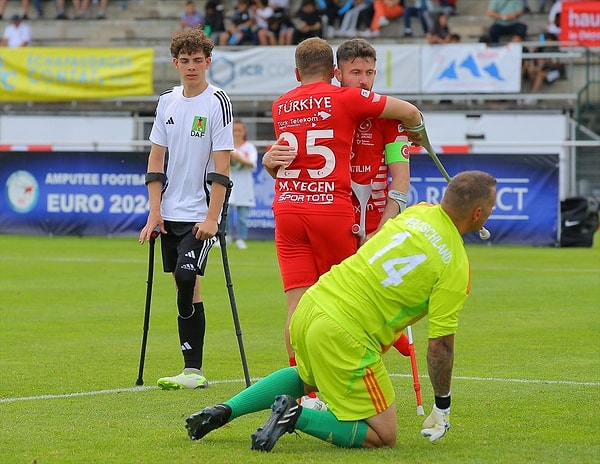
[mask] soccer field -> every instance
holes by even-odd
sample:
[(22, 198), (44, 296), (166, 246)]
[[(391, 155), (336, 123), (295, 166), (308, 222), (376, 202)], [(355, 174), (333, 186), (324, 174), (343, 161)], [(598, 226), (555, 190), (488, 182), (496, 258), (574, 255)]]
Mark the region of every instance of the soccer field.
[[(302, 433), (283, 436), (269, 455), (250, 450), (250, 434), (268, 418), (268, 410), (242, 417), (196, 442), (189, 441), (184, 426), (185, 417), (201, 408), (227, 399), (245, 386), (241, 360), (219, 250), (213, 248), (203, 285), (207, 324), (204, 371), (211, 384), (207, 390), (161, 391), (154, 385), (157, 378), (178, 373), (182, 364), (176, 330), (175, 295), (171, 276), (162, 272), (158, 245), (143, 387), (136, 387), (142, 335), (149, 245), (140, 246), (135, 238), (15, 237), (0, 234), (0, 464), (162, 463), (432, 463), (600, 463), (600, 437), (593, 428), (600, 418), (600, 236), (596, 234), (594, 248), (504, 247), (480, 244), (467, 246), (472, 268), (472, 292), (462, 313), (456, 341), (451, 430), (435, 445), (419, 435), (423, 418), (417, 414), (409, 359), (391, 351), (385, 358), (397, 392), (398, 412), (398, 442), (395, 449), (371, 450), (340, 449)], [(250, 376), (254, 381), (287, 364), (283, 333), (286, 311), (273, 243), (253, 241), (247, 250), (227, 249)], [(434, 400), (426, 369), (426, 320), (413, 326), (425, 410), (428, 415)]]

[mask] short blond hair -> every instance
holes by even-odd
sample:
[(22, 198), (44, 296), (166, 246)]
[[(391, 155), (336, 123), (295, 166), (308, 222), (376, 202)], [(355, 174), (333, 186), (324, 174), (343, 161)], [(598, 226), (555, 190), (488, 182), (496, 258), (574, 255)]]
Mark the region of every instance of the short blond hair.
[(317, 37), (313, 37), (304, 40), (296, 47), (295, 56), (295, 63), (301, 78), (323, 75), (324, 77), (330, 75), (334, 65), (334, 59), (333, 50), (326, 40)]

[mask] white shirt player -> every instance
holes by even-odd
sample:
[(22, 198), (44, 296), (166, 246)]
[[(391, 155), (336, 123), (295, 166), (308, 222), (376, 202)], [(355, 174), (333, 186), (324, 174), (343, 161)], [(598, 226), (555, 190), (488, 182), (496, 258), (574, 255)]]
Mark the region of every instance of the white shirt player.
[(154, 122), (149, 139), (155, 144), (168, 147), (166, 172), (167, 180), (161, 202), (161, 214), (164, 220), (179, 222), (204, 222), (208, 208), (207, 199), (211, 187), (206, 181), (207, 174), (215, 170), (211, 152), (221, 150), (233, 150), (233, 112), (230, 100), (223, 90), (210, 84), (199, 96), (189, 98), (183, 97), (183, 86), (177, 86), (162, 93), (159, 98)]

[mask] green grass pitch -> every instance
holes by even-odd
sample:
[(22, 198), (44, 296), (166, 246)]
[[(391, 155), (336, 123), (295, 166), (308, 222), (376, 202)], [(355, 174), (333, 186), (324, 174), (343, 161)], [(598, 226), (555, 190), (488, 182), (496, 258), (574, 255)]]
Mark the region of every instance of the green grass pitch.
[[(2, 235), (0, 243), (0, 464), (162, 463), (363, 463), (600, 463), (600, 436), (595, 427), (600, 419), (600, 247), (598, 234), (593, 248), (558, 248), (469, 245), (473, 289), (461, 316), (456, 342), (451, 429), (446, 437), (433, 445), (419, 435), (423, 418), (417, 415), (409, 360), (394, 352), (385, 356), (397, 392), (398, 410), (398, 445), (392, 450), (343, 450), (302, 433), (283, 436), (269, 455), (250, 451), (250, 434), (269, 417), (267, 410), (242, 417), (195, 443), (189, 440), (183, 425), (187, 416), (205, 406), (227, 399), (244, 387), (244, 378), (219, 250), (212, 250), (203, 289), (208, 323), (205, 352), (205, 373), (211, 384), (207, 390), (165, 392), (154, 387), (157, 378), (178, 373), (182, 367), (177, 337), (174, 288), (171, 276), (163, 273), (157, 246), (154, 288), (143, 387), (135, 387), (138, 371), (146, 289), (148, 245), (140, 246), (135, 238), (18, 237)], [(273, 243), (252, 241), (247, 251), (228, 247), (232, 278), (250, 375), (253, 381), (287, 364), (283, 334), (286, 310)], [(413, 326), (425, 410), (428, 415), (433, 397), (426, 370), (426, 320)]]

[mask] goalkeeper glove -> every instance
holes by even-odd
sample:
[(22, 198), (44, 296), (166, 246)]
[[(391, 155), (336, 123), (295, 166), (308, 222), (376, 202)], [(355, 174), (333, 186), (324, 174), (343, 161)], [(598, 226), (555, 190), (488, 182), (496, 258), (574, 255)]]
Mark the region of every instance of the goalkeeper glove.
[(429, 437), (430, 442), (433, 442), (443, 437), (446, 432), (450, 427), (449, 419), (450, 409), (451, 408), (441, 409), (434, 405), (431, 414), (423, 421), (423, 428), (421, 431), (422, 436)]

